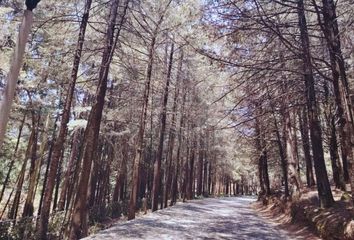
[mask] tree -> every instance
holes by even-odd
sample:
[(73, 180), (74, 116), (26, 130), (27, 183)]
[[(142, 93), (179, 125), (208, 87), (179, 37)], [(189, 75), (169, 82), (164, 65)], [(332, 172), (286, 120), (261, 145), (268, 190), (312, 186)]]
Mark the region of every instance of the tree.
[[(83, 145), (82, 164), (82, 168), (78, 188), (79, 191), (76, 194), (71, 223), (70, 238), (73, 239), (78, 239), (87, 235), (87, 202), (88, 186), (91, 169), (92, 159), (97, 148), (98, 139), (103, 108), (105, 102), (105, 98), (107, 87), (108, 76), (110, 64), (112, 60), (114, 50), (119, 38), (120, 30), (115, 31), (115, 26), (118, 14), (119, 0), (112, 1), (112, 3), (106, 35), (105, 44), (99, 75), (99, 81), (95, 98), (94, 104), (91, 109), (86, 129), (84, 134), (85, 138)], [(122, 15), (119, 28), (121, 28), (123, 23), (126, 7)], [(126, 0), (126, 5), (129, 3)]]
[(161, 108), (160, 119), (161, 128), (160, 129), (159, 144), (154, 169), (153, 191), (152, 200), (152, 211), (156, 211), (158, 207), (158, 204), (159, 196), (162, 195), (160, 191), (161, 166), (164, 143), (164, 141), (166, 126), (167, 104), (169, 93), (169, 88), (171, 77), (171, 73), (173, 62), (174, 49), (174, 45), (172, 42), (170, 51), (168, 69), (166, 79), (165, 87), (163, 96), (163, 100)]
[(62, 152), (65, 141), (67, 130), (67, 125), (69, 121), (71, 105), (75, 88), (81, 57), (85, 36), (86, 29), (88, 22), (92, 0), (86, 0), (85, 7), (80, 26), (79, 35), (77, 42), (77, 47), (75, 52), (73, 66), (67, 94), (65, 100), (65, 104), (62, 116), (61, 125), (59, 129), (59, 134), (53, 146), (52, 158), (50, 162), (48, 175), (45, 188), (43, 204), (41, 210), (40, 221), (38, 225), (38, 237), (41, 239), (46, 239), (46, 236), (48, 225), (50, 209), (55, 182), (55, 178), (58, 170), (59, 164), (59, 160), (62, 155)]
[(318, 116), (318, 109), (316, 96), (314, 79), (311, 64), (311, 56), (309, 44), (309, 40), (303, 2), (302, 0), (298, 0), (297, 4), (298, 8), (299, 28), (300, 28), (302, 49), (302, 62), (304, 74), (306, 100), (307, 104), (310, 133), (310, 136), (312, 144), (312, 150), (314, 158), (314, 164), (316, 176), (316, 180), (319, 198), (319, 203), (321, 207), (330, 207), (334, 202), (328, 178), (325, 164), (324, 157), (322, 141), (322, 133)]
[(36, 7), (40, 0), (25, 0), (27, 9), (25, 10), (22, 22), (19, 31), (16, 47), (14, 54), (12, 58), (11, 67), (6, 79), (6, 85), (4, 90), (4, 94), (1, 99), (0, 106), (0, 149), (3, 143), (10, 112), (12, 103), (14, 98), (17, 82), (20, 70), (22, 66), (23, 58), (25, 51), (26, 44), (30, 33), (33, 21), (33, 11)]

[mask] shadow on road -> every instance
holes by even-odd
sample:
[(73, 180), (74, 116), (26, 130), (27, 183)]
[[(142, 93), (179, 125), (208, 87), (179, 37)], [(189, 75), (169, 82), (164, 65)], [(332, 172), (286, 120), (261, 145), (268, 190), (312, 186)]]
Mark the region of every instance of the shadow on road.
[(257, 215), (249, 206), (256, 199), (252, 198), (235, 198), (213, 198), (201, 200), (195, 200), (188, 203), (180, 203), (173, 207), (158, 211), (128, 222), (118, 224), (110, 228), (86, 239), (185, 239), (244, 239), (281, 240), (288, 239), (284, 232), (278, 230)]

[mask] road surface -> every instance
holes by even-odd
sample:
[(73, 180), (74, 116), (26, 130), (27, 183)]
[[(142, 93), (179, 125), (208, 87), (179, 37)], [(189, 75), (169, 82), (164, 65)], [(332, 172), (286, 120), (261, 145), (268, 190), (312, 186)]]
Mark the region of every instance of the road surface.
[(283, 230), (278, 229), (275, 225), (260, 217), (249, 205), (256, 199), (248, 198), (239, 198), (232, 197), (228, 198), (209, 198), (201, 200), (194, 200), (187, 203), (179, 203), (175, 206), (151, 213), (130, 221), (118, 223), (110, 228), (84, 239), (89, 240), (96, 240), (101, 239), (105, 240), (126, 239), (146, 239), (153, 240), (174, 239), (178, 240), (187, 239), (243, 239), (248, 240), (252, 239), (269, 240), (304, 239), (300, 237), (289, 238), (287, 233)]

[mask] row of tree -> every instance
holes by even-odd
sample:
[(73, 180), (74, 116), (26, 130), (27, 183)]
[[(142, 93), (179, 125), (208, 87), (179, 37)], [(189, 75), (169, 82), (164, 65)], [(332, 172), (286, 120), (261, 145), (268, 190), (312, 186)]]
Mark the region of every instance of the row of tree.
[[(136, 211), (143, 206), (156, 210), (175, 204), (178, 199), (188, 200), (198, 196), (229, 194), (249, 194), (257, 192), (253, 167), (235, 166), (235, 140), (234, 131), (219, 131), (215, 126), (219, 118), (224, 115), (222, 100), (214, 103), (215, 97), (224, 91), (220, 83), (224, 78), (217, 73), (218, 66), (210, 65), (208, 58), (196, 52), (190, 41), (203, 45), (203, 29), (196, 26), (200, 22), (201, 6), (193, 1), (180, 2), (171, 0), (151, 1), (116, 0), (106, 1), (69, 1), (64, 5), (56, 1), (41, 2), (36, 10), (36, 18), (25, 56), (16, 55), (17, 74), (12, 75), (14, 70), (3, 62), (1, 68), (0, 89), (18, 83), (13, 105), (0, 157), (2, 162), (1, 218), (10, 220), (15, 226), (25, 223), (33, 228), (20, 227), (16, 237), (22, 238), (47, 239), (60, 236), (75, 240), (87, 236), (93, 209), (113, 208), (110, 216), (119, 216), (117, 204), (127, 212), (128, 219), (135, 218)], [(4, 1), (1, 10), (3, 27), (0, 51), (6, 61), (10, 59), (14, 48), (24, 51), (27, 37), (21, 37), (22, 31), (20, 27), (19, 40), (16, 44), (14, 38), (16, 31), (13, 23), (21, 17), (21, 5), (15, 1)], [(10, 111), (11, 101), (6, 94), (1, 97), (2, 104)], [(59, 228), (53, 230), (53, 223), (59, 213), (62, 217)], [(33, 15), (30, 1), (26, 1), (28, 10), (24, 13)], [(6, 120), (0, 120), (1, 124), (6, 127)], [(247, 159), (244, 152), (240, 158)]]
[[(111, 216), (119, 215), (116, 207), (124, 208), (129, 219), (133, 219), (137, 209), (143, 206), (156, 210), (174, 204), (179, 198), (185, 200), (200, 196), (259, 192), (260, 197), (266, 197), (276, 191), (282, 193), (286, 199), (299, 197), (305, 185), (317, 188), (320, 207), (330, 207), (334, 203), (331, 186), (347, 191), (354, 188), (354, 161), (353, 157), (354, 131), (352, 92), (353, 64), (352, 22), (354, 10), (350, 0), (333, 1), (329, 0), (264, 1), (260, 0), (233, 1), (225, 0), (203, 2), (162, 0), (156, 1), (115, 0), (105, 1), (69, 1), (66, 5), (49, 0), (38, 5), (31, 35), (32, 11), (39, 1), (27, 1), (27, 10), (22, 14), (22, 1), (2, 1), (1, 12), (0, 78), (1, 100), (0, 131), (1, 153), (1, 218), (10, 220), (15, 226), (29, 218), (35, 231), (20, 228), (19, 236), (46, 240), (54, 234), (76, 240), (87, 235), (94, 209), (113, 209)], [(61, 213), (60, 228), (56, 234), (51, 227)], [(19, 29), (18, 42), (14, 41), (17, 31), (15, 22), (23, 17), (24, 21)], [(29, 49), (24, 53), (26, 41)]]
[[(238, 100), (230, 111), (235, 116), (235, 120), (220, 127), (225, 128), (243, 126), (243, 133), (246, 138), (252, 139), (254, 148), (254, 158), (258, 165), (258, 175), (261, 195), (269, 196), (272, 190), (281, 189), (286, 198), (299, 196), (306, 183), (308, 187), (317, 186), (320, 207), (331, 207), (334, 201), (331, 189), (331, 181), (339, 189), (354, 192), (354, 160), (353, 156), (354, 138), (352, 86), (353, 82), (353, 31), (352, 22), (354, 11), (351, 1), (334, 1), (330, 0), (314, 1), (306, 0), (286, 1), (264, 1), (260, 0), (238, 1), (213, 1), (211, 5), (206, 7), (205, 21), (213, 32), (221, 49), (205, 48), (202, 53), (218, 61), (221, 67), (236, 72), (230, 80), (230, 86), (224, 96), (230, 94)], [(275, 188), (271, 189), (273, 181)]]

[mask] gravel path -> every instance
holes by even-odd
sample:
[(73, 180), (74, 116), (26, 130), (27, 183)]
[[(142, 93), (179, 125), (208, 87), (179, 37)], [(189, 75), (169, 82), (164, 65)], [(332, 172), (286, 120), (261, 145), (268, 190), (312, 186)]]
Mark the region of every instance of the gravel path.
[[(152, 240), (173, 239), (179, 240), (186, 239), (243, 239), (248, 240), (252, 239), (267, 240), (285, 240), (290, 239), (284, 231), (280, 230), (273, 225), (257, 215), (255, 211), (251, 209), (250, 204), (255, 200), (251, 198), (237, 198), (232, 197), (228, 198), (210, 198), (202, 200), (194, 200), (187, 203), (178, 203), (176, 206), (145, 215), (134, 220), (125, 222), (118, 223), (110, 228), (84, 239), (89, 240), (95, 240), (102, 239), (106, 240), (121, 239), (148, 239)], [(300, 237), (292, 239), (304, 239)]]

